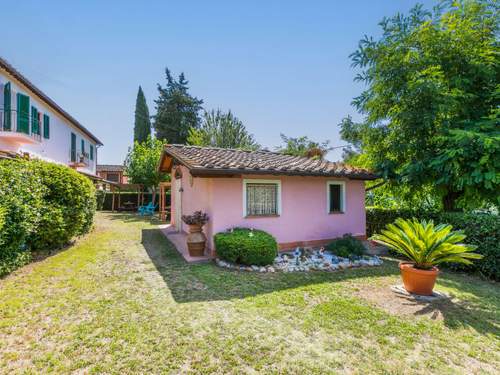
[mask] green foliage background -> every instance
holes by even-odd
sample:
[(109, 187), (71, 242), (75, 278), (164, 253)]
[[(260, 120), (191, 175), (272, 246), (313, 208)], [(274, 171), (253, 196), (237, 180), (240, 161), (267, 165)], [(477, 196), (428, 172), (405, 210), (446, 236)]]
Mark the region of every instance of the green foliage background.
[(200, 123), (200, 118), (199, 114), (202, 109), (203, 100), (197, 98), (189, 94), (188, 82), (182, 72), (176, 80), (172, 75), (168, 67), (165, 72), (167, 82), (165, 87), (158, 85), (159, 97), (155, 102), (157, 112), (154, 118), (153, 126), (156, 132), (156, 138), (163, 140), (167, 140), (174, 144), (186, 144), (190, 128), (198, 128)]
[(443, 1), (430, 12), (418, 5), (407, 15), (399, 14), (381, 21), (382, 36), (377, 39), (366, 37), (360, 41), (358, 49), (351, 55), (353, 64), (359, 71), (355, 80), (366, 84), (366, 89), (352, 101), (358, 112), (364, 116), (364, 122), (355, 123), (348, 117), (341, 123), (341, 137), (354, 146), (345, 155), (349, 162), (374, 169), (388, 182), (387, 188), (396, 193), (426, 193), (444, 209), (450, 211), (459, 208), (474, 208), (500, 203), (500, 135), (499, 131), (500, 75), (499, 10), (498, 2), (489, 0)]
[(136, 101), (135, 113), (134, 132), (134, 142), (136, 141), (140, 143), (146, 141), (151, 134), (151, 123), (148, 106), (147, 105), (146, 99), (141, 86), (139, 86)]
[(164, 142), (158, 139), (148, 136), (147, 140), (143, 143), (135, 142), (133, 148), (130, 148), (125, 161), (126, 173), (131, 183), (138, 184), (143, 184), (146, 188), (150, 188), (154, 192), (161, 181), (167, 180), (168, 176), (164, 175), (158, 171), (158, 165), (163, 148)]
[(284, 145), (276, 147), (276, 151), (277, 151), (286, 155), (296, 156), (307, 157), (318, 159), (323, 159), (326, 154), (332, 149), (329, 141), (317, 142), (310, 139), (306, 136), (296, 137), (289, 137), (284, 134), (280, 134), (282, 141)]
[(500, 279), (500, 216), (486, 213), (475, 213), (443, 212), (424, 210), (390, 210), (378, 208), (367, 208), (366, 216), (367, 230), (368, 237), (379, 232), (388, 224), (394, 222), (397, 218), (427, 220), (432, 219), (435, 224), (443, 223), (452, 225), (455, 230), (463, 230), (466, 236), (465, 243), (477, 246), (477, 253), (484, 255), (483, 259), (475, 261), (473, 265), (467, 266), (455, 264), (451, 264), (446, 267), (461, 271), (474, 272), (478, 272), (487, 277), (499, 281)]
[(187, 140), (188, 144), (199, 146), (207, 146), (225, 148), (231, 148), (249, 150), (255, 150), (260, 148), (252, 134), (249, 134), (242, 122), (230, 112), (224, 113), (219, 109), (204, 113), (202, 124), (199, 128), (190, 128)]

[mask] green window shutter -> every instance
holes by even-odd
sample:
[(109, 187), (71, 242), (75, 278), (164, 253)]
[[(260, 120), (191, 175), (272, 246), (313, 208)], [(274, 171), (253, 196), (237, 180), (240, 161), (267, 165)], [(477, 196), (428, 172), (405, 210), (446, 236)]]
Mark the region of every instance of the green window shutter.
[(44, 114), (43, 117), (43, 135), (45, 139), (49, 139), (50, 137), (50, 117), (46, 114)]
[(33, 105), (31, 108), (31, 132), (34, 134), (40, 134), (39, 120), (38, 111)]
[(73, 133), (71, 133), (71, 161), (74, 162), (76, 161), (76, 135)]
[(10, 82), (9, 82), (4, 85), (4, 119), (3, 124), (0, 124), (1, 125), (3, 125), (3, 130), (8, 131), (12, 130), (11, 129), (12, 124), (11, 111), (11, 86)]
[(23, 94), (17, 93), (17, 131), (22, 133), (29, 134), (29, 130), (30, 124), (29, 125), (30, 104), (29, 106), (30, 101), (29, 97)]
[(82, 154), (85, 153), (85, 142), (82, 138), (81, 143), (81, 150)]
[(94, 154), (93, 156), (94, 152), (94, 148), (93, 145), (90, 145), (90, 150), (89, 148), (90, 154), (90, 160), (93, 160), (94, 158)]

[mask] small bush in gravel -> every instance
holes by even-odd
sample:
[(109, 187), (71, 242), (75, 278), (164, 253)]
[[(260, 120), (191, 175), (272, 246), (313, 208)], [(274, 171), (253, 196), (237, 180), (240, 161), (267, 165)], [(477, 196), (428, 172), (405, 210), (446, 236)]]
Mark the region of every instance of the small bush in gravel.
[(264, 266), (272, 263), (277, 255), (278, 246), (275, 238), (267, 232), (259, 230), (254, 230), (246, 228), (235, 228), (228, 231), (217, 233), (214, 237), (215, 244), (217, 253), (220, 258), (230, 262), (247, 265), (253, 265)]
[(365, 252), (365, 248), (362, 242), (349, 234), (345, 234), (342, 238), (335, 240), (329, 244), (326, 248), (326, 250), (340, 257), (347, 258), (354, 256), (362, 256)]

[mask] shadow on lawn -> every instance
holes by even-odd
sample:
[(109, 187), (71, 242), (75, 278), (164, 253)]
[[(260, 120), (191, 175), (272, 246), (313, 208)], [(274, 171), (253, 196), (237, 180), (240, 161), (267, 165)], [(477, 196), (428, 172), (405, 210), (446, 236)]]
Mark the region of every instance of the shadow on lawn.
[[(488, 303), (486, 295), (481, 297), (477, 296), (472, 297), (468, 295), (467, 300), (452, 299), (429, 303), (412, 301), (406, 304), (411, 305), (416, 309), (414, 316), (427, 316), (432, 319), (437, 319), (441, 316), (444, 323), (449, 329), (454, 329), (470, 327), (483, 334), (490, 334), (498, 338), (500, 335), (498, 304), (492, 303)], [(440, 280), (441, 285), (447, 285), (447, 280)]]
[[(257, 273), (233, 271), (219, 268), (212, 263), (204, 264), (187, 264), (174, 247), (163, 235), (159, 229), (142, 229), (142, 243), (147, 253), (169, 289), (176, 302), (181, 303), (239, 299), (309, 285), (360, 278), (395, 276), (400, 274), (395, 262), (386, 261), (383, 267), (354, 269), (332, 273), (324, 272), (300, 273)], [(414, 316), (427, 316), (432, 320), (440, 313), (446, 327), (452, 329), (469, 326), (482, 333), (500, 336), (498, 321), (498, 295), (491, 296), (491, 290), (486, 284), (482, 286), (473, 285), (479, 281), (473, 277), (447, 273), (441, 276), (440, 284), (447, 287), (454, 287), (469, 294), (466, 301), (443, 301), (438, 303), (402, 302), (416, 305)], [(389, 292), (386, 298), (393, 299), (397, 298)], [(390, 285), (382, 287), (388, 289)]]
[(142, 216), (135, 212), (116, 212), (114, 213), (110, 211), (104, 211), (103, 213), (105, 214), (107, 219), (114, 221), (118, 220), (126, 223), (135, 222), (141, 222), (155, 224), (161, 224), (156, 212), (155, 215)]
[(280, 290), (294, 288), (312, 284), (318, 284), (338, 280), (339, 281), (370, 276), (384, 276), (395, 275), (398, 270), (394, 267), (385, 266), (375, 268), (350, 270), (345, 272), (341, 271), (333, 273), (323, 272), (299, 273), (260, 273), (233, 271), (217, 267), (214, 263), (194, 264), (187, 264), (174, 247), (164, 236), (159, 229), (142, 229), (142, 243), (146, 251), (156, 268), (163, 278), (176, 302), (180, 303), (204, 301), (237, 299), (269, 293)]

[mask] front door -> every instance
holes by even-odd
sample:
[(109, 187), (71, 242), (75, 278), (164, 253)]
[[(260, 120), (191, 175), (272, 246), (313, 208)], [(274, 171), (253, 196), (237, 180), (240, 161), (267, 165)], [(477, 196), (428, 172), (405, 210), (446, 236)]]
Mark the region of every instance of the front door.
[(175, 222), (174, 220), (175, 226), (177, 231), (182, 231), (182, 179), (176, 179), (174, 183), (175, 183), (174, 188), (174, 204)]

